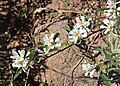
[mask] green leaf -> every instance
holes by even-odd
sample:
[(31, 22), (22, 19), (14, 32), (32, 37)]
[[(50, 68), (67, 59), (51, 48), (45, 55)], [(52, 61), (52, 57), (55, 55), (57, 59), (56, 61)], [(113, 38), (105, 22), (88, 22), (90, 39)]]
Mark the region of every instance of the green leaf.
[(29, 58), (32, 59), (33, 59), (33, 58), (35, 54), (35, 49), (31, 49), (30, 52)]
[(113, 38), (112, 41), (113, 47), (115, 50), (117, 45), (116, 44), (116, 40)]
[(115, 23), (115, 28), (113, 29), (113, 33), (118, 34), (116, 35), (120, 35), (120, 16), (117, 16), (116, 25)]
[(16, 72), (16, 74), (14, 76), (14, 81), (22, 72), (22, 68), (19, 68)]
[(109, 10), (109, 8), (99, 8), (98, 11), (102, 11)]
[(99, 76), (102, 78), (105, 85), (106, 86), (113, 86), (111, 85), (111, 81), (104, 73)]
[(68, 33), (72, 30), (68, 27), (64, 27), (63, 29)]
[(40, 83), (39, 86), (44, 86), (44, 84), (42, 83)]
[(103, 24), (96, 24), (96, 26), (100, 27), (101, 25), (105, 25)]
[(104, 48), (100, 48), (99, 50), (104, 57), (106, 57)]
[(106, 58), (111, 59), (112, 53), (111, 51), (104, 49), (104, 53)]
[(116, 49), (115, 48), (114, 53), (118, 53), (119, 54), (120, 53), (120, 49)]
[(79, 45), (80, 44), (85, 44), (86, 42), (87, 41), (83, 39), (79, 39), (81, 40), (78, 40), (77, 44)]
[(47, 44), (45, 47), (47, 52), (48, 50), (49, 52), (50, 48)]
[(69, 3), (65, 3), (64, 6), (67, 7), (69, 6)]
[(36, 60), (39, 64), (42, 59), (42, 57), (38, 56), (37, 55)]
[(120, 72), (120, 68), (110, 68), (107, 70), (108, 72), (113, 71)]
[(13, 86), (13, 80), (10, 80), (10, 86)]
[(91, 47), (94, 49), (100, 51), (101, 54), (106, 57), (105, 49), (101, 47), (97, 46), (93, 46), (95, 47)]
[(112, 52), (106, 49), (99, 47), (95, 46), (97, 47), (93, 47), (93, 49), (95, 49), (99, 51), (100, 51), (100, 52), (104, 57), (109, 58), (111, 57), (112, 53)]
[(38, 47), (39, 48), (45, 48), (47, 46), (43, 44), (39, 44)]

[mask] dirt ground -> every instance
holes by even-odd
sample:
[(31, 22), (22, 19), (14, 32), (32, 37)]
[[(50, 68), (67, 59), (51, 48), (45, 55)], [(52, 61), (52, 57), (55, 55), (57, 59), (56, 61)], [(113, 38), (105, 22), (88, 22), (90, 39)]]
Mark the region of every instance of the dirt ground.
[[(28, 46), (32, 46), (37, 44), (41, 42), (40, 40), (42, 36), (46, 33), (59, 32), (62, 40), (64, 45), (64, 43), (67, 39), (67, 35), (65, 31), (64, 32), (63, 27), (69, 26), (69, 24), (77, 15), (78, 17), (80, 13), (91, 13), (96, 20), (100, 17), (100, 13), (96, 11), (98, 10), (97, 9), (104, 5), (104, 0), (53, 0), (1, 0), (0, 3), (0, 85), (5, 84), (5, 86), (9, 86), (9, 82), (11, 78), (11, 75), (9, 70), (12, 69), (11, 62), (13, 61), (8, 57), (11, 55), (11, 51), (14, 49), (15, 50), (23, 48), (25, 48)], [(30, 83), (30, 86), (41, 86), (40, 83), (42, 83), (46, 86), (99, 86), (97, 79), (84, 77), (79, 63), (78, 63), (81, 59), (82, 57), (77, 55), (77, 53), (81, 50), (80, 48), (76, 46), (72, 46), (72, 47), (60, 52), (53, 56), (52, 56), (46, 60), (43, 64), (35, 64), (33, 69), (30, 70), (31, 73), (30, 73), (28, 82)], [(101, 33), (97, 33), (90, 36), (88, 39), (92, 44), (89, 45), (94, 45), (103, 43), (101, 37)], [(44, 11), (38, 14), (33, 16), (33, 10), (40, 7), (46, 7), (48, 11)], [(14, 86), (23, 86), (23, 84), (21, 80), (21, 77), (25, 76), (25, 74), (21, 74), (14, 83)], [(92, 26), (92, 31), (94, 31), (98, 29), (96, 26)], [(95, 23), (99, 21), (94, 20), (94, 24)], [(100, 74), (98, 73), (97, 72), (96, 77)], [(87, 60), (91, 61), (92, 60), (88, 58)], [(98, 61), (101, 59), (97, 59)]]

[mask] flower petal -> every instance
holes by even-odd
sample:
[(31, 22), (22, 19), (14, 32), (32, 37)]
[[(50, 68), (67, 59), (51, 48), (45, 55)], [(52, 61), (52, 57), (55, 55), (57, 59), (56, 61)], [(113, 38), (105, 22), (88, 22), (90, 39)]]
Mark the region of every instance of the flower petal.
[(80, 17), (76, 17), (75, 19), (77, 23), (80, 23), (81, 22), (79, 18)]
[(90, 71), (88, 71), (83, 74), (86, 76), (88, 76), (89, 72)]
[(24, 57), (25, 53), (25, 50), (20, 50), (22, 51), (18, 50), (18, 54), (19, 53), (21, 57)]
[(55, 40), (55, 42), (58, 42), (60, 39), (58, 36)]
[(43, 51), (39, 49), (38, 50), (37, 49), (38, 53), (43, 53)]
[(55, 44), (56, 49), (57, 47), (61, 47), (61, 43), (57, 43), (59, 44)]
[(107, 34), (110, 30), (108, 29), (103, 33)]
[(89, 26), (90, 24), (90, 22), (89, 21), (85, 21), (85, 26)]
[(90, 77), (93, 78), (93, 75), (96, 70), (97, 69), (92, 70), (90, 73)]
[(103, 29), (108, 27), (105, 27), (107, 26), (102, 25), (99, 27)]
[(86, 30), (81, 28), (80, 31), (82, 37), (87, 37), (87, 31)]
[(55, 35), (53, 32), (49, 38), (53, 39)]
[(81, 21), (84, 22), (85, 22), (85, 17), (83, 16), (81, 16)]
[(14, 59), (18, 58), (15, 56), (10, 56), (10, 58)]
[(108, 19), (104, 19), (103, 21), (105, 25), (106, 24), (108, 27), (110, 24), (110, 23)]
[(29, 67), (27, 67), (22, 67), (22, 69), (25, 73), (28, 68)]
[(26, 54), (26, 58), (27, 57), (30, 55), (30, 51), (29, 50)]
[(33, 67), (34, 61), (31, 61), (30, 63), (30, 67), (33, 68), (35, 67)]
[(76, 23), (73, 27), (75, 29), (81, 28), (79, 27), (81, 26), (80, 23)]
[(19, 57), (18, 53), (16, 51), (12, 51), (13, 56), (18, 57)]

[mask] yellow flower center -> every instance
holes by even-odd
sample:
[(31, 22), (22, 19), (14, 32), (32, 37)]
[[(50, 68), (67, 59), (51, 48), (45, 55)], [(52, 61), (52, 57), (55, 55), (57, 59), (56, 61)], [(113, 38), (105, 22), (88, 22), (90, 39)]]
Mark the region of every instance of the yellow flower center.
[(25, 63), (22, 61), (20, 61), (19, 64), (22, 65)]
[(87, 64), (86, 68), (89, 70), (89, 66)]
[(85, 26), (85, 22), (81, 22), (81, 25), (84, 26)]
[(79, 32), (78, 31), (75, 35), (75, 37), (78, 37), (79, 36)]
[(116, 5), (117, 4), (113, 3), (112, 2), (111, 7), (115, 7)]
[(111, 30), (112, 28), (112, 26), (108, 26), (107, 29)]
[(19, 56), (17, 59), (18, 60), (19, 60), (23, 58)]

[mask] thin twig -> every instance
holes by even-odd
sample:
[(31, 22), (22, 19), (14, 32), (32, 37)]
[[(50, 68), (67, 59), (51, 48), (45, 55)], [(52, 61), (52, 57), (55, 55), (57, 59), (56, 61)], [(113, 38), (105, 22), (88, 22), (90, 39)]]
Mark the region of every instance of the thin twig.
[(42, 61), (44, 61), (49, 58), (61, 52), (62, 51), (63, 51), (70, 47), (74, 45), (75, 44), (72, 44), (68, 46), (60, 50), (59, 50), (56, 52), (50, 55), (45, 57)]

